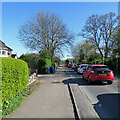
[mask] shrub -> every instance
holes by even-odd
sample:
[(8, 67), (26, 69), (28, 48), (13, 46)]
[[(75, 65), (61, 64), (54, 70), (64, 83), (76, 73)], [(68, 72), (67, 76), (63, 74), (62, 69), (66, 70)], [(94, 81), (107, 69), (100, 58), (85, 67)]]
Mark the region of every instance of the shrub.
[(109, 68), (115, 72), (116, 72), (116, 66), (117, 62), (116, 58), (108, 58), (110, 59), (105, 59), (105, 63)]
[(84, 64), (87, 64), (87, 60), (82, 60), (83, 65)]
[(51, 67), (52, 65), (52, 61), (50, 59), (46, 59), (43, 58), (39, 59), (38, 64), (38, 73), (43, 73), (41, 74), (45, 73), (45, 68), (47, 67)]
[(45, 59), (45, 67), (51, 67), (52, 65), (52, 61), (49, 59)]
[(42, 58), (38, 60), (38, 73), (45, 73), (45, 59)]
[(32, 54), (25, 53), (27, 54), (22, 54), (19, 59), (23, 60), (28, 63), (28, 67), (32, 69), (36, 69), (37, 67), (37, 63), (39, 59), (39, 55), (38, 55), (34, 53), (30, 53)]
[(1, 119), (5, 117), (5, 116), (9, 114), (18, 108), (27, 96), (31, 94), (34, 90), (40, 83), (39, 81), (34, 81), (33, 83), (27, 86), (27, 88), (23, 89), (21, 92), (11, 99), (6, 102), (7, 103), (2, 104), (2, 107), (0, 107), (4, 110), (0, 113), (2, 113), (0, 117), (1, 117)]
[(94, 59), (93, 62), (92, 60), (90, 64), (102, 64), (104, 62), (100, 59)]
[(22, 89), (26, 88), (26, 87), (28, 83), (28, 67), (26, 62), (22, 60), (11, 58), (1, 58), (2, 60), (2, 101), (3, 103), (8, 101), (8, 100), (13, 98), (15, 96), (22, 91)]

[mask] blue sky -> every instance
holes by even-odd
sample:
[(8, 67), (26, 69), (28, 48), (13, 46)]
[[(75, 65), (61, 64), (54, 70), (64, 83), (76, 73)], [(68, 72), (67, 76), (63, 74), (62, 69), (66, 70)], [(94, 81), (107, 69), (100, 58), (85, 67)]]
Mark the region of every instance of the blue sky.
[[(19, 56), (24, 53), (31, 53), (36, 51), (31, 51), (27, 48), (26, 48), (24, 44), (20, 42), (18, 35), (19, 27), (27, 21), (32, 19), (38, 12), (42, 10), (46, 12), (47, 11), (55, 13), (59, 15), (62, 19), (64, 23), (68, 25), (68, 27), (76, 36), (75, 39), (75, 43), (80, 42), (84, 38), (77, 36), (77, 34), (81, 32), (81, 30), (85, 24), (85, 22), (90, 15), (95, 14), (102, 15), (111, 12), (118, 14), (118, 3), (116, 2), (2, 2), (2, 38), (0, 35), (0, 38), (5, 44), (13, 49), (13, 53), (17, 53), (18, 57)], [(69, 53), (70, 52), (65, 51), (64, 50), (65, 59)]]

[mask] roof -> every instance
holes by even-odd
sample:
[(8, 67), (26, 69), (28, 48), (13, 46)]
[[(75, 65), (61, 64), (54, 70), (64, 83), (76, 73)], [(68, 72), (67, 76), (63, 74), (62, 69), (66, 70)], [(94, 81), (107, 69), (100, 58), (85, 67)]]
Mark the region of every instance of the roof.
[(5, 43), (0, 40), (0, 47), (5, 48), (9, 49), (7, 50), (13, 51), (10, 47), (6, 46)]

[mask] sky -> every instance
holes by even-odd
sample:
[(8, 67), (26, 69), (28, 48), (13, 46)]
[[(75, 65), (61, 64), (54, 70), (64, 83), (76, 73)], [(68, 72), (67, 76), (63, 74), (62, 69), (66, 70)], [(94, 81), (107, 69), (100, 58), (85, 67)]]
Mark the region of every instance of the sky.
[[(88, 17), (94, 14), (102, 15), (107, 13), (112, 12), (116, 13), (117, 16), (118, 14), (118, 2), (8, 2), (4, 1), (6, 2), (2, 2), (2, 36), (0, 36), (0, 39), (8, 46), (13, 49), (13, 53), (17, 53), (18, 57), (23, 54), (28, 53), (32, 53), (37, 51), (31, 51), (20, 41), (18, 33), (19, 31), (20, 26), (24, 24), (26, 22), (32, 19), (38, 12), (42, 10), (45, 12), (51, 12), (56, 14), (60, 16), (60, 18), (62, 18), (63, 23), (67, 24), (68, 29), (72, 32), (73, 32), (76, 37), (74, 42), (77, 43), (82, 42), (80, 41), (85, 40), (81, 37), (76, 35), (79, 33), (80, 33)], [(67, 50), (63, 52), (64, 56), (63, 58), (66, 59), (68, 56), (71, 57), (70, 52)]]

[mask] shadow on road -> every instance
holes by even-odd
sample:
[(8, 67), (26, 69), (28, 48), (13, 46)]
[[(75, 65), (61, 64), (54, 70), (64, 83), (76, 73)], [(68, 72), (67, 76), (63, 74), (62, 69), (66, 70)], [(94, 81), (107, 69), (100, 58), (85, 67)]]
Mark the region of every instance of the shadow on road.
[(87, 80), (83, 80), (82, 78), (71, 78), (69, 79), (68, 79), (61, 81), (65, 84), (78, 84), (80, 86), (95, 86), (100, 85), (98, 86), (103, 86), (105, 84), (95, 82), (91, 84), (88, 84)]
[(67, 80), (63, 80), (63, 83), (66, 84), (78, 84), (79, 86), (83, 86), (81, 85), (85, 86), (89, 86), (93, 85), (94, 86), (98, 85), (100, 86), (107, 85), (102, 83), (103, 82), (93, 82), (92, 84), (88, 84), (87, 80), (85, 80), (81, 77), (83, 76), (78, 74), (77, 73), (70, 69), (66, 72), (66, 75), (69, 75), (67, 76), (72, 75), (76, 77), (68, 79)]
[[(101, 118), (114, 118), (118, 119), (119, 118), (120, 120), (120, 94), (116, 93), (111, 93), (113, 94), (102, 94), (97, 96), (97, 98), (99, 102), (96, 104), (94, 104), (94, 108)], [(108, 113), (109, 114), (104, 114), (104, 113)]]

